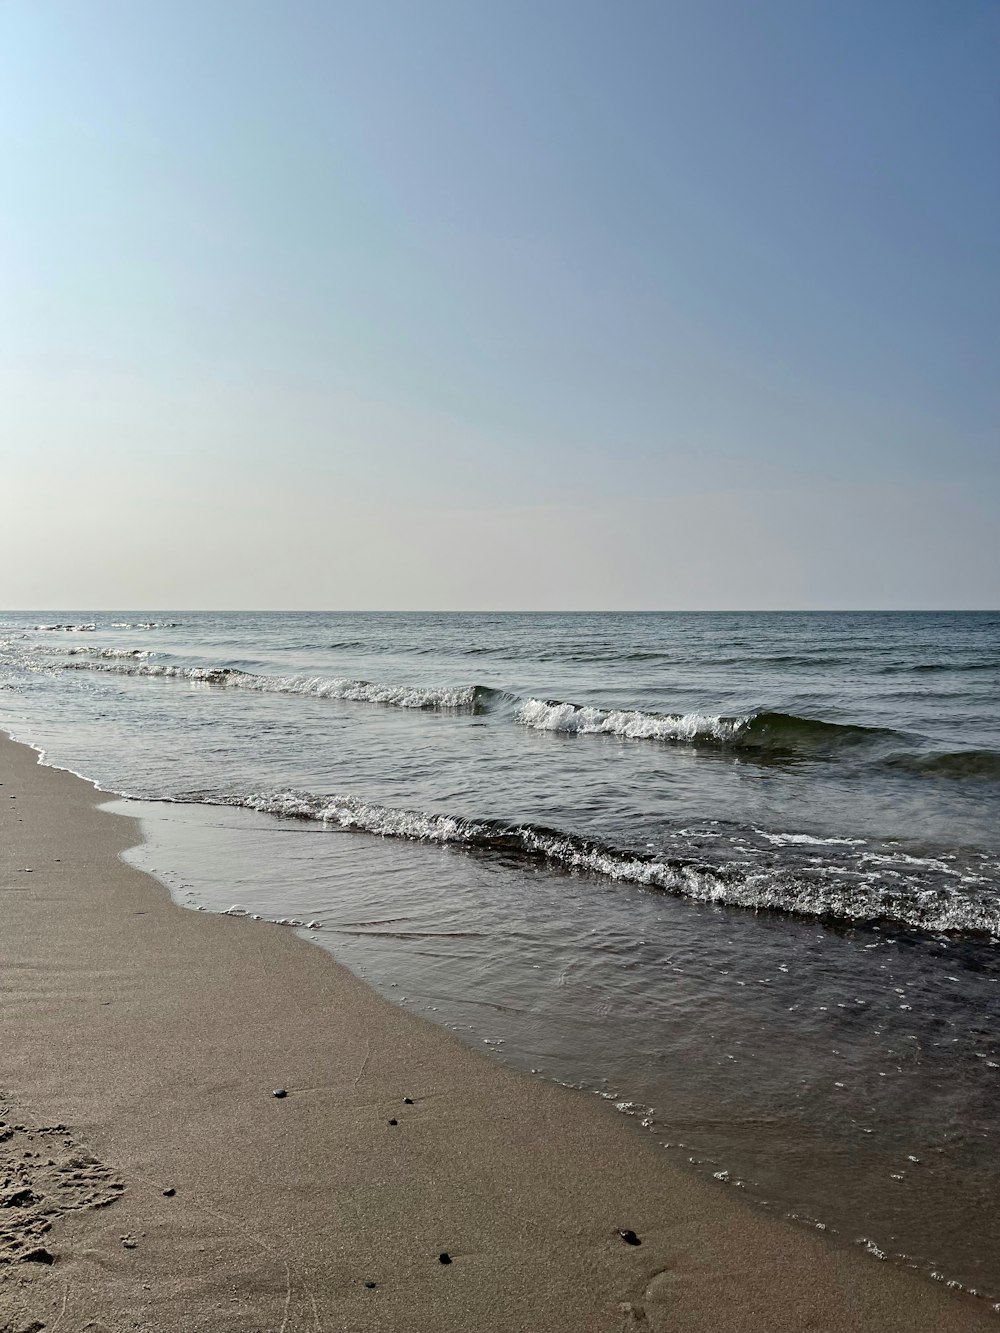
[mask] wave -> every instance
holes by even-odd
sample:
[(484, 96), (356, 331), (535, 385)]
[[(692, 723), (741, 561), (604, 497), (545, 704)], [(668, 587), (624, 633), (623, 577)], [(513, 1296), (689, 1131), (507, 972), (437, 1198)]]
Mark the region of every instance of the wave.
[(137, 649), (102, 649), (85, 647), (69, 649), (70, 656), (86, 658), (58, 664), (64, 669), (99, 671), (118, 675), (180, 681), (232, 689), (368, 703), (413, 710), (486, 713), (502, 702), (515, 707), (514, 721), (530, 729), (575, 734), (602, 734), (627, 739), (719, 747), (764, 759), (826, 754), (899, 734), (886, 729), (831, 722), (768, 711), (729, 716), (706, 713), (662, 714), (633, 710), (609, 710), (555, 700), (525, 699), (478, 683), (461, 687), (396, 685), (351, 678), (261, 674), (229, 666), (207, 667), (145, 662), (153, 654)]
[(145, 630), (149, 630), (180, 627), (181, 622), (169, 621), (152, 621), (126, 622), (112, 622), (112, 628), (130, 630), (134, 629)]
[(713, 658), (713, 665), (718, 666), (724, 665), (755, 669), (760, 667), (781, 666), (798, 666), (813, 667), (851, 664), (856, 659), (842, 654), (829, 655), (806, 653), (757, 654), (753, 652), (743, 654)]
[[(872, 762), (884, 769), (945, 780), (1000, 781), (1000, 752), (988, 748), (942, 752), (908, 749), (886, 754), (890, 744), (914, 740), (888, 728), (835, 722), (774, 711), (754, 711), (736, 715), (705, 713), (657, 713), (634, 709), (611, 709), (516, 695), (481, 684), (461, 686), (409, 686), (342, 677), (264, 674), (232, 666), (194, 666), (149, 662), (154, 652), (136, 648), (104, 648), (87, 643), (58, 649), (71, 661), (45, 662), (39, 669), (86, 670), (135, 677), (180, 681), (223, 688), (362, 703), (412, 710), (483, 714), (503, 706), (504, 716), (529, 729), (574, 735), (603, 735), (631, 741), (647, 741), (723, 751), (762, 763), (833, 757), (843, 751), (877, 747)], [(52, 653), (53, 649), (4, 641), (22, 654)]]
[[(96, 632), (98, 627), (96, 622), (78, 623), (60, 623), (38, 624), (32, 627), (37, 631), (50, 632), (60, 631), (67, 632)], [(111, 628), (127, 630), (150, 630), (180, 627), (181, 622), (167, 621), (146, 621), (132, 622), (122, 621), (111, 623)]]
[(467, 654), (482, 652), (508, 658), (517, 658), (528, 661), (579, 664), (642, 662), (670, 662), (676, 659), (676, 651), (667, 648), (623, 650), (619, 645), (548, 645), (503, 649), (497, 654), (492, 648), (466, 649)]
[(930, 753), (901, 753), (888, 756), (883, 762), (886, 766), (920, 776), (935, 777), (962, 780), (1000, 781), (1000, 752), (989, 749), (970, 749), (957, 751)]
[[(624, 651), (620, 646), (596, 647), (515, 643), (495, 644), (473, 644), (462, 647), (455, 646), (446, 650), (460, 657), (495, 658), (502, 661), (553, 662), (577, 664), (670, 661), (674, 655), (666, 649)], [(363, 650), (372, 654), (390, 653), (394, 655), (419, 656), (439, 655), (442, 651), (440, 644), (407, 642), (396, 639), (389, 641), (349, 639), (335, 642), (321, 641), (295, 644), (294, 651), (347, 650)]]
[(398, 646), (394, 644), (385, 646), (371, 644), (364, 640), (352, 639), (330, 642), (325, 639), (317, 642), (299, 642), (280, 645), (272, 644), (267, 651), (274, 652), (306, 652), (366, 649), (373, 652), (382, 651), (398, 651)]
[(665, 858), (621, 850), (600, 841), (533, 824), (516, 824), (389, 807), (348, 796), (318, 795), (306, 792), (276, 791), (239, 795), (190, 797), (206, 804), (239, 807), (276, 816), (314, 821), (348, 830), (430, 844), (454, 844), (472, 851), (501, 853), (506, 860), (522, 860), (714, 904), (864, 924), (887, 923), (930, 932), (973, 934), (1000, 940), (1000, 903), (989, 893), (979, 895), (955, 884), (916, 885), (896, 878), (887, 883), (876, 882), (876, 874), (850, 879), (787, 871), (775, 866), (749, 867), (744, 863), (714, 866), (680, 857)]
[(88, 661), (63, 663), (63, 669), (89, 670), (134, 677), (179, 680), (233, 689), (370, 703), (416, 710), (485, 711), (499, 695), (488, 687), (476, 685), (455, 688), (401, 686), (358, 680), (312, 676), (280, 676), (257, 674), (230, 667), (185, 667), (162, 664)]
[(872, 674), (906, 674), (951, 673), (958, 674), (985, 671), (996, 673), (1000, 668), (995, 660), (956, 661), (952, 662), (943, 661), (905, 664), (905, 663), (890, 664), (876, 670)]
[(763, 712), (732, 716), (696, 713), (678, 714), (660, 714), (631, 710), (607, 710), (557, 701), (529, 699), (517, 711), (516, 718), (521, 724), (534, 729), (578, 734), (605, 734), (629, 739), (714, 745), (746, 751), (769, 751), (775, 754), (806, 751), (825, 752), (848, 745), (862, 744), (896, 734), (886, 729), (834, 723), (775, 712)]
[(80, 646), (74, 646), (64, 650), (69, 656), (82, 655), (91, 655), (98, 659), (131, 659), (140, 660), (147, 659), (154, 654), (148, 650), (120, 648), (107, 648), (103, 649), (88, 645)]

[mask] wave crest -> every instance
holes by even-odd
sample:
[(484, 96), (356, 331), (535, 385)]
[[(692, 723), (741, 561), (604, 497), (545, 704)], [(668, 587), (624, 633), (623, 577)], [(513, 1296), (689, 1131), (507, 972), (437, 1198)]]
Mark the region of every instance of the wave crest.
[[(64, 669), (84, 669), (137, 677), (180, 680), (226, 688), (377, 704), (415, 710), (473, 711), (487, 707), (495, 693), (484, 686), (450, 687), (437, 686), (415, 687), (348, 679), (301, 675), (289, 676), (262, 675), (229, 667), (185, 667), (172, 665), (91, 661), (64, 663)], [(128, 657), (144, 655), (129, 651)]]
[(699, 738), (721, 741), (732, 739), (749, 718), (729, 718), (708, 714), (660, 715), (634, 710), (607, 710), (557, 701), (546, 701), (530, 698), (517, 711), (516, 720), (523, 725), (534, 729), (576, 734), (607, 734), (633, 739), (647, 739), (669, 741), (692, 741)]
[(775, 712), (763, 712), (732, 716), (696, 713), (678, 714), (657, 714), (634, 710), (607, 710), (595, 707), (579, 706), (556, 700), (545, 701), (531, 698), (517, 710), (516, 718), (521, 724), (534, 729), (577, 734), (606, 734), (628, 739), (711, 744), (751, 751), (770, 751), (776, 754), (800, 751), (827, 751), (847, 745), (863, 743), (895, 734), (883, 729), (834, 723)]

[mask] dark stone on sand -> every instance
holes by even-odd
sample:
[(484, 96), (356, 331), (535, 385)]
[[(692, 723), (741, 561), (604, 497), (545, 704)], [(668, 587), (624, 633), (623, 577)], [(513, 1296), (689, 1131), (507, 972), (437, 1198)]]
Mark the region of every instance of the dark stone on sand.
[(20, 1262), (34, 1262), (49, 1265), (55, 1263), (55, 1257), (48, 1250), (43, 1247), (37, 1247), (20, 1256)]
[(394, 1118), (390, 1118), (388, 1122), (389, 1126), (394, 1126), (398, 1125), (398, 1120)]
[(452, 1263), (451, 1255), (446, 1251), (439, 1254), (439, 1262), (444, 1265), (447, 1265)]
[(170, 1198), (175, 1196), (177, 1190), (173, 1187), (170, 1187), (162, 1191), (164, 1197)]
[(25, 1207), (37, 1201), (37, 1197), (29, 1187), (24, 1187), (0, 1198), (0, 1207), (17, 1208)]
[(413, 1105), (413, 1099), (407, 1096), (403, 1098), (403, 1103), (407, 1105)]
[(280, 1099), (287, 1097), (287, 1090), (283, 1088), (277, 1088), (272, 1093), (272, 1097)]
[(632, 1229), (622, 1229), (618, 1231), (621, 1238), (627, 1245), (637, 1246), (641, 1245), (641, 1240)]
[(365, 1281), (364, 1286), (368, 1289), (375, 1289), (377, 1285), (374, 1281)]

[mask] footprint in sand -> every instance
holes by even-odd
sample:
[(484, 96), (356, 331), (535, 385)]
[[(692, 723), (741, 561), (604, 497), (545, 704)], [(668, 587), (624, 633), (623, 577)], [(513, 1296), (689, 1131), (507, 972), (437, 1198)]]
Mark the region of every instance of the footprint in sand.
[(637, 1333), (642, 1330), (646, 1333), (666, 1333), (677, 1328), (672, 1316), (676, 1298), (676, 1275), (671, 1269), (665, 1269), (654, 1274), (647, 1284), (640, 1301), (626, 1302), (620, 1306), (623, 1317), (620, 1333)]

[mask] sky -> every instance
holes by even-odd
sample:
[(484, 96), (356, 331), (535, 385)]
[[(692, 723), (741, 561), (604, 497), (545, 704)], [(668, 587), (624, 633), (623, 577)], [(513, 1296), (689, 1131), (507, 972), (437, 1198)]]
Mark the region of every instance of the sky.
[(455, 0), (0, 0), (0, 605), (5, 608), (596, 609), (998, 607), (1000, 590), (1000, 9), (994, 0)]

